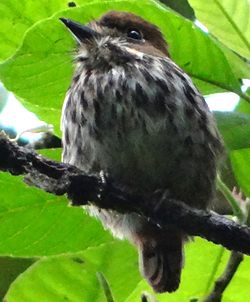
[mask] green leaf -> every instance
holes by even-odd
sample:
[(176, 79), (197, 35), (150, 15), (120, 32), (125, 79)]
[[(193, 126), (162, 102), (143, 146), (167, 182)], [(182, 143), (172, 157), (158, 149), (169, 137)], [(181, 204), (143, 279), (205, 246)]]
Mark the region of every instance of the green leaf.
[(234, 150), (246, 148), (250, 147), (250, 139), (249, 141), (250, 133), (250, 115), (245, 113), (235, 111), (233, 112), (214, 112), (214, 115), (217, 121), (218, 127), (223, 137), (224, 143), (225, 141), (225, 146), (227, 150)]
[(128, 296), (135, 286), (141, 279), (138, 269), (137, 257), (135, 249), (126, 242), (117, 241), (112, 243), (104, 244), (98, 247), (93, 248), (89, 248), (80, 253), (63, 255), (55, 257), (47, 257), (37, 262), (31, 267), (14, 282), (6, 296), (6, 300), (10, 302), (12, 301), (19, 302), (19, 301), (32, 302), (41, 301), (41, 296), (43, 302), (72, 301), (86, 302), (93, 301), (105, 301), (104, 293), (96, 275), (96, 271), (103, 271), (107, 279), (108, 279), (116, 301), (124, 301), (124, 297)]
[(0, 3), (0, 46), (1, 44), (0, 53), (0, 62), (6, 59), (13, 54), (22, 42), (25, 33), (34, 23), (52, 16), (54, 14), (59, 11), (67, 8), (68, 7), (67, 3), (70, 1), (64, 0), (57, 0), (53, 1), (47, 0), (36, 1), (30, 0), (2, 0)]
[(191, 20), (195, 20), (195, 16), (193, 8), (192, 8), (187, 0), (161, 0), (159, 1), (163, 3), (167, 6), (174, 10), (178, 13), (182, 15), (184, 17)]
[[(90, 301), (97, 302), (106, 300), (96, 276), (96, 272), (102, 271), (109, 282), (115, 301), (122, 301), (131, 302), (138, 301), (142, 291), (146, 291), (152, 294), (152, 290), (139, 274), (136, 251), (126, 242), (121, 242), (117, 241), (93, 248), (89, 248), (80, 253), (63, 255), (55, 257), (46, 257), (33, 265), (12, 284), (5, 298), (9, 302), (15, 301), (36, 302), (43, 297), (43, 302), (49, 301), (58, 302), (62, 301), (81, 302)], [(225, 251), (218, 262), (218, 255), (221, 255), (221, 247), (212, 244), (197, 238), (195, 244), (191, 243), (186, 246), (186, 263), (182, 275), (182, 280), (180, 288), (177, 292), (170, 294), (157, 295), (153, 294), (159, 302), (166, 302), (187, 301), (191, 298), (198, 297), (203, 297), (206, 292), (208, 283), (210, 280), (214, 281), (221, 273), (226, 263), (229, 253)], [(241, 265), (241, 271), (244, 273), (248, 269), (249, 261)], [(243, 284), (237, 290), (237, 294), (243, 286), (247, 286), (247, 279), (243, 279)], [(242, 302), (246, 300), (238, 294), (237, 296), (238, 300), (232, 300), (232, 301)], [(225, 295), (226, 299), (231, 295)], [(233, 283), (231, 287), (235, 290)]]
[(56, 148), (58, 149), (43, 149), (37, 150), (38, 153), (42, 155), (55, 160), (60, 162), (61, 160), (61, 155), (62, 151), (61, 148)]
[(242, 99), (241, 99), (235, 108), (235, 111), (238, 111), (243, 112), (249, 114), (250, 114), (250, 104), (244, 100)]
[(54, 134), (58, 136), (59, 137), (61, 137), (60, 123), (61, 113), (61, 109), (63, 101), (64, 96), (64, 94), (60, 103), (59, 101), (60, 108), (56, 108), (52, 107), (53, 103), (48, 101), (47, 105), (45, 104), (46, 105), (37, 104), (21, 100), (21, 102), (25, 108), (31, 112), (35, 113), (40, 119), (41, 120), (49, 124), (53, 124), (54, 130)]
[(230, 159), (232, 163), (237, 181), (240, 187), (247, 196), (250, 197), (250, 149), (248, 148), (249, 149), (237, 150), (233, 151), (230, 155)]
[[(70, 76), (72, 69), (70, 62), (70, 58), (67, 51), (71, 48), (66, 42), (61, 40), (63, 36), (56, 31), (56, 26), (59, 21), (53, 20), (46, 20), (29, 30), (22, 48), (17, 51), (16, 55), (1, 65), (4, 74), (6, 71), (4, 82), (7, 89), (11, 90), (17, 95), (33, 105), (36, 113), (40, 113), (42, 108), (45, 117), (49, 111), (55, 113), (54, 117), (58, 122), (60, 119), (60, 111), (65, 93), (69, 84)], [(46, 121), (49, 120), (38, 115), (38, 117)], [(62, 33), (67, 37), (66, 33)]]
[[(235, 111), (238, 111), (249, 114), (250, 116), (250, 103), (245, 100), (241, 98), (236, 107), (235, 106)], [(245, 93), (246, 96), (247, 94), (247, 97), (250, 97), (250, 89), (248, 89)]]
[(0, 300), (2, 301), (12, 282), (22, 273), (30, 266), (35, 262), (35, 259), (29, 258), (22, 258), (4, 257), (0, 257), (0, 268), (1, 266), (0, 275)]
[(234, 51), (247, 58), (250, 59), (250, 25), (249, 21), (250, 9), (250, 2), (247, 0), (214, 0), (203, 2), (199, 0), (190, 0), (190, 5), (194, 8), (196, 16), (200, 22), (208, 28), (211, 33), (215, 36), (222, 42)]
[(5, 173), (0, 173), (0, 191), (5, 193), (0, 195), (0, 255), (8, 256), (27, 257), (54, 255), (67, 252), (75, 252), (80, 251), (90, 246), (96, 246), (108, 241), (112, 238), (109, 233), (104, 231), (101, 225), (97, 220), (86, 215), (81, 207), (69, 207), (68, 202), (65, 197), (59, 197), (48, 194), (38, 189), (29, 187), (21, 182), (21, 177), (14, 177)]

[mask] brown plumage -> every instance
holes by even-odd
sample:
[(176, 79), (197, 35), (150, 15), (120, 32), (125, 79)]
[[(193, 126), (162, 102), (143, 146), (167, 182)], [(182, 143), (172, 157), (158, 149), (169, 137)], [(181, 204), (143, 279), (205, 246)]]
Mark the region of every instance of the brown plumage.
[[(197, 208), (206, 208), (214, 193), (217, 161), (222, 150), (222, 142), (214, 119), (205, 102), (203, 97), (188, 75), (170, 59), (167, 45), (159, 28), (143, 19), (131, 13), (112, 11), (84, 26), (72, 20), (61, 19), (73, 34), (78, 44), (76, 59), (77, 64), (73, 80), (66, 97), (63, 109), (62, 120), (63, 142), (63, 161), (74, 165), (86, 172), (98, 172), (102, 170), (131, 191), (146, 193), (153, 197), (160, 192)], [(116, 237), (129, 239), (137, 248), (139, 253), (140, 269), (143, 276), (157, 293), (176, 291), (179, 285), (181, 270), (183, 266), (183, 244), (187, 237), (183, 231), (172, 226), (163, 229), (154, 225), (144, 218), (134, 214), (123, 214), (99, 209), (89, 205), (86, 209), (101, 220), (105, 228), (109, 228)]]

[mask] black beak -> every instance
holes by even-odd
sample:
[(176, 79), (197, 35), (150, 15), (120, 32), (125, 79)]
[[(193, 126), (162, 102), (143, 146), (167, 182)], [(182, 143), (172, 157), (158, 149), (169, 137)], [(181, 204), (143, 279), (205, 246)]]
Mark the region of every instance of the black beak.
[(63, 18), (59, 18), (71, 32), (78, 43), (80, 42), (84, 42), (86, 39), (88, 40), (94, 37), (96, 37), (100, 35), (99, 33), (93, 30), (87, 26), (82, 25), (82, 24), (72, 20)]

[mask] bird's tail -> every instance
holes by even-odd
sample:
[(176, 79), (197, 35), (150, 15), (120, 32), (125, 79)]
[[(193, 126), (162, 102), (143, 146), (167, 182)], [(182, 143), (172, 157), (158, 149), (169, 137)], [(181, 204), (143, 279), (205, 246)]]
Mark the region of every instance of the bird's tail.
[(185, 240), (185, 235), (180, 231), (170, 227), (166, 229), (158, 229), (158, 231), (153, 233), (141, 233), (139, 237), (141, 242), (137, 246), (139, 254), (140, 270), (142, 275), (153, 289), (156, 293), (171, 292), (176, 291), (179, 287), (181, 271), (183, 267), (184, 261), (183, 244)]

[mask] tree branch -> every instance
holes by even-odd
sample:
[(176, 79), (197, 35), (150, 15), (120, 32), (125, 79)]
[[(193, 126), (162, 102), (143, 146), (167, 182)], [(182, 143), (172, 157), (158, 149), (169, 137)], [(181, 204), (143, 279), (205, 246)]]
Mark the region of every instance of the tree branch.
[(199, 236), (215, 243), (221, 245), (230, 250), (239, 251), (250, 256), (250, 228), (240, 225), (230, 220), (223, 216), (207, 211), (198, 210), (188, 206), (183, 202), (162, 197), (156, 201), (155, 197), (135, 194), (130, 192), (125, 188), (115, 182), (106, 175), (97, 174), (89, 175), (73, 166), (52, 160), (44, 157), (32, 150), (17, 146), (5, 137), (0, 139), (0, 170), (11, 173), (13, 175), (24, 175), (24, 181), (29, 185), (34, 186), (55, 195), (62, 195), (67, 193), (70, 200), (73, 206), (85, 205), (90, 203), (100, 208), (112, 210), (122, 213), (128, 213), (135, 212), (146, 217), (152, 222), (163, 227), (172, 224), (184, 230), (189, 236)]

